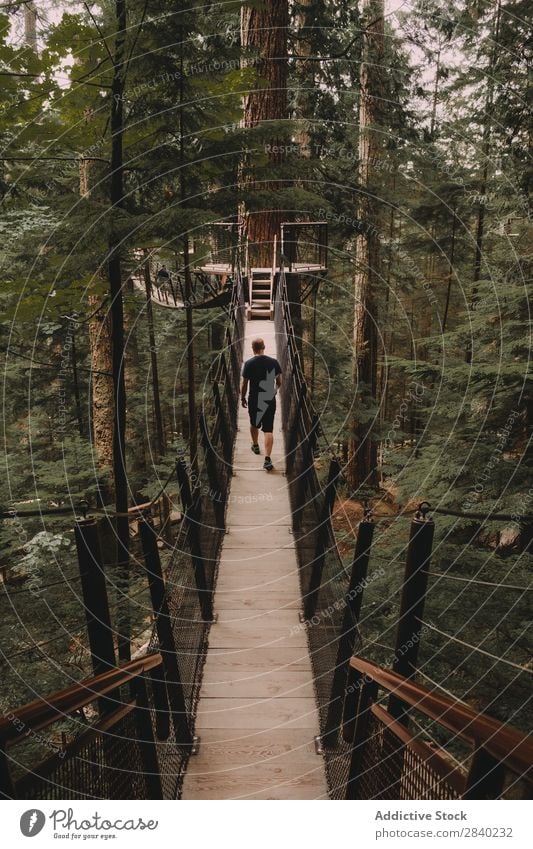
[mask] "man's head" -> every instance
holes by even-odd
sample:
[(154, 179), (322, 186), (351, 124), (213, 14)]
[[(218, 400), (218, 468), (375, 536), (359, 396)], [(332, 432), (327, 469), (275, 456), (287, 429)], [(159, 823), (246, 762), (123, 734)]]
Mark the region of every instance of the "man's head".
[(260, 338), (257, 338), (252, 341), (252, 349), (255, 355), (258, 355), (263, 353), (265, 349), (265, 345), (264, 340)]

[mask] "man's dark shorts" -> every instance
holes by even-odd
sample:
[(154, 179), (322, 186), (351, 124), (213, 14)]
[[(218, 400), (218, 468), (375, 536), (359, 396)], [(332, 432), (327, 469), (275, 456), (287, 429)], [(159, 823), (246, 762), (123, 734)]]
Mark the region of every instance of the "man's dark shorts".
[(276, 410), (276, 401), (273, 400), (266, 405), (266, 409), (262, 410), (258, 410), (258, 407), (251, 404), (249, 404), (248, 408), (251, 426), (260, 428), (265, 433), (272, 433), (273, 431), (274, 418)]

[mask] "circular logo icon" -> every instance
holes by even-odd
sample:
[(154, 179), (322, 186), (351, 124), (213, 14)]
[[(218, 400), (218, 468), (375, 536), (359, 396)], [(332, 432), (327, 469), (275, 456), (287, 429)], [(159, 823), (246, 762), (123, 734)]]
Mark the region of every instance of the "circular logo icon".
[(23, 835), (27, 837), (33, 837), (40, 833), (44, 826), (46, 821), (45, 813), (37, 809), (30, 809), (22, 814), (20, 821), (20, 828)]

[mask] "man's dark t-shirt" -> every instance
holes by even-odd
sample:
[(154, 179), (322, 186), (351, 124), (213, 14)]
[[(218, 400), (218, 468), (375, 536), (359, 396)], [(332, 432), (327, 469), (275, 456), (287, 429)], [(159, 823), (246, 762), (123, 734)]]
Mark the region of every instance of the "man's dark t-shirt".
[(277, 388), (276, 385), (276, 375), (281, 374), (281, 367), (277, 360), (272, 357), (267, 357), (266, 354), (259, 354), (258, 356), (252, 357), (245, 362), (242, 372), (242, 376), (248, 380), (250, 385), (248, 396), (248, 406), (256, 410), (258, 406), (262, 408), (275, 401)]
[(275, 359), (266, 355), (256, 355), (245, 362), (241, 376), (249, 381), (249, 390), (248, 403), (250, 407), (257, 408), (260, 401), (262, 405), (274, 401), (277, 389), (276, 384), (276, 376), (281, 374), (281, 368), (279, 362)]

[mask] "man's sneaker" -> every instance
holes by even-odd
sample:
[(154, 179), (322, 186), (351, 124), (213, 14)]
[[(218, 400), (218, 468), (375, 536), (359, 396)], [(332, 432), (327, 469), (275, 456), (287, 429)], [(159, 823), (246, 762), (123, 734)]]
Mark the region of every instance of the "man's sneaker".
[(260, 449), (258, 444), (252, 444), (251, 447), (252, 452), (257, 455), (261, 454), (260, 453)]
[(265, 457), (263, 468), (268, 471), (270, 471), (274, 468), (270, 457)]

